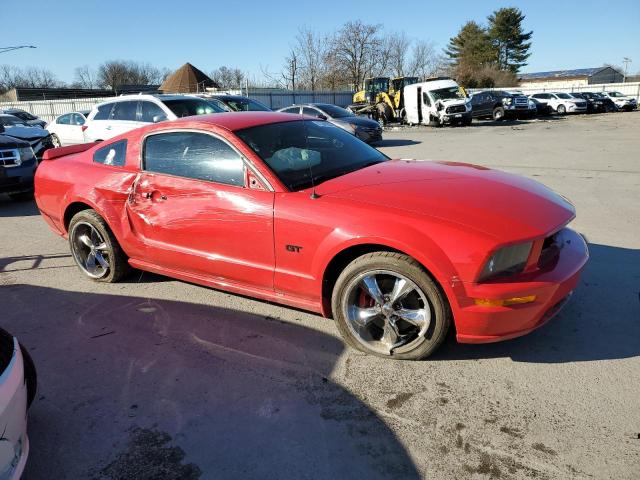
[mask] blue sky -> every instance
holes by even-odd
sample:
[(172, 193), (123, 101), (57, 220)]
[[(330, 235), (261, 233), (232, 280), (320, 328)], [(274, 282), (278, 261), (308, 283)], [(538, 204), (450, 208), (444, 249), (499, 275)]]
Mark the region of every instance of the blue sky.
[(316, 2), (274, 0), (227, 2), (204, 1), (184, 3), (185, 7), (164, 8), (160, 1), (128, 0), (95, 1), (89, 0), (0, 0), (1, 46), (32, 44), (39, 47), (0, 54), (0, 63), (21, 66), (35, 65), (51, 69), (62, 81), (72, 81), (74, 68), (86, 64), (95, 67), (107, 59), (123, 59), (149, 62), (157, 66), (174, 69), (188, 61), (206, 72), (223, 65), (238, 67), (259, 77), (262, 68), (274, 71), (279, 69), (299, 26), (303, 25), (319, 31), (332, 31), (348, 20), (359, 19), (364, 22), (383, 24), (388, 31), (405, 31), (409, 37), (431, 40), (440, 50), (467, 20), (483, 22), (492, 11), (503, 6), (517, 6), (526, 14), (525, 29), (534, 31), (532, 53), (524, 72), (599, 66), (604, 63), (621, 64), (624, 56), (633, 60), (628, 73), (640, 72), (640, 0), (580, 1), (545, 0), (508, 2), (460, 0), (456, 1), (404, 0), (400, 2), (374, 1), (323, 0)]

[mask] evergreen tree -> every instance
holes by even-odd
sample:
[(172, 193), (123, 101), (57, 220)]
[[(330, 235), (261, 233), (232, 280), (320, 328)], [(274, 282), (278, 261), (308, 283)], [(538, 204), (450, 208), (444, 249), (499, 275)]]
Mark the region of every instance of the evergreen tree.
[(501, 8), (491, 14), (488, 18), (489, 25), (487, 30), (488, 36), (494, 48), (497, 62), (497, 67), (501, 70), (507, 70), (516, 73), (522, 67), (526, 65), (526, 61), (530, 55), (529, 51), (531, 44), (532, 30), (524, 34), (522, 25), (525, 15), (517, 8)]
[(445, 54), (450, 58), (452, 65), (454, 74), (458, 81), (469, 87), (474, 87), (478, 85), (477, 76), (477, 72), (492, 64), (495, 58), (493, 46), (485, 29), (475, 22), (471, 21), (462, 26), (456, 37), (451, 38), (448, 46), (445, 50)]

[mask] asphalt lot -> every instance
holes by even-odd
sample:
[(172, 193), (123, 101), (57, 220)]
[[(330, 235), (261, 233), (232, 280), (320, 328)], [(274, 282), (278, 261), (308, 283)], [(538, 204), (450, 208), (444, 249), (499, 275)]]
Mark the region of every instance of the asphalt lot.
[(459, 345), (451, 338), (433, 358), (420, 362), (397, 362), (365, 356), (344, 347), (332, 322), (310, 314), (140, 272), (121, 284), (103, 285), (84, 280), (73, 264), (65, 241), (51, 233), (32, 203), (14, 203), (0, 196), (0, 325), (16, 334), (30, 350), (39, 370), (40, 390), (29, 417), (31, 451), (25, 479), (255, 479), (431, 478), (637, 479), (640, 468), (640, 112), (521, 122), (486, 123), (456, 128), (407, 128), (387, 131), (380, 148), (390, 156), (465, 161), (498, 168), (535, 178), (574, 201), (579, 215), (572, 225), (587, 237), (592, 257), (573, 299), (553, 322), (526, 337), (492, 345)]

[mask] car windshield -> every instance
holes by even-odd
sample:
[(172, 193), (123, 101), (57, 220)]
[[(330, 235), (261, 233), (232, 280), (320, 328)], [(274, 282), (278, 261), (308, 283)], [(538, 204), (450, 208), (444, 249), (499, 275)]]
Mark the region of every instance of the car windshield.
[(224, 111), (229, 112), (233, 111), (232, 109), (225, 104), (220, 100), (215, 98), (206, 98), (206, 101), (223, 110)]
[(315, 106), (321, 110), (329, 116), (333, 118), (342, 118), (355, 116), (353, 113), (343, 108), (334, 105), (328, 104), (316, 104)]
[(244, 98), (237, 99), (226, 99), (225, 101), (232, 111), (270, 111), (270, 109), (264, 105), (252, 99)]
[(433, 97), (435, 101), (439, 100), (454, 99), (465, 99), (465, 95), (462, 92), (459, 87), (450, 87), (446, 88), (440, 89), (430, 91), (430, 93)]
[(563, 93), (556, 93), (558, 94), (554, 94), (559, 98), (566, 99), (570, 99), (572, 98), (569, 94)]
[(174, 99), (162, 100), (165, 105), (178, 117), (185, 117), (190, 116), (224, 112), (225, 110), (212, 103), (202, 99), (192, 98), (188, 98), (184, 99)]
[(15, 112), (11, 112), (11, 115), (13, 115), (21, 119), (26, 121), (37, 120), (37, 117), (34, 116), (27, 112), (23, 111), (17, 111)]
[(0, 118), (0, 123), (4, 126), (20, 126), (24, 125), (23, 121), (15, 116), (11, 115), (1, 115)]
[(303, 120), (299, 121), (285, 122), (257, 126), (235, 132), (271, 169), (282, 182), (292, 191), (297, 191), (372, 165), (388, 160), (386, 156), (374, 148), (361, 141), (354, 136), (328, 122), (319, 120)]
[(616, 91), (615, 91), (613, 92), (609, 92), (609, 95), (612, 97), (623, 97), (626, 96), (621, 93)]

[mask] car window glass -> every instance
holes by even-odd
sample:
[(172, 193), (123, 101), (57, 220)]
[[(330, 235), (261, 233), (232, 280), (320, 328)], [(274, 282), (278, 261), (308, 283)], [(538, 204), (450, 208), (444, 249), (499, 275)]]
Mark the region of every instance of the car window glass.
[(114, 107), (111, 113), (111, 120), (130, 121), (136, 121), (137, 101), (124, 101), (115, 103)]
[(429, 97), (427, 93), (428, 92), (422, 92), (423, 102), (425, 105), (430, 106), (431, 106), (431, 102)]
[(140, 121), (145, 122), (152, 123), (167, 120), (167, 116), (161, 107), (152, 102), (146, 101), (141, 102), (141, 116)]
[(285, 113), (298, 114), (300, 110), (300, 108), (298, 107), (292, 107), (285, 109), (281, 112)]
[(113, 107), (113, 103), (102, 105), (97, 108), (97, 110), (98, 110), (96, 114), (93, 118), (93, 120), (105, 120), (109, 119), (111, 111)]
[(225, 142), (211, 135), (195, 132), (172, 132), (149, 136), (146, 140), (144, 147), (144, 169), (148, 171), (239, 186), (244, 186), (244, 165), (240, 155)]
[(59, 117), (56, 121), (57, 124), (65, 125), (69, 125), (71, 122), (71, 114), (67, 114)]
[(80, 125), (84, 125), (85, 121), (85, 119), (82, 115), (75, 113), (73, 113), (71, 119), (71, 124), (74, 125), (78, 126)]
[(302, 113), (303, 115), (307, 115), (319, 118), (320, 114), (321, 116), (323, 114), (319, 111), (315, 109), (308, 107), (303, 107)]
[(127, 140), (120, 140), (99, 149), (94, 153), (93, 160), (96, 163), (100, 163), (105, 165), (118, 166), (123, 166), (126, 161), (126, 152)]

